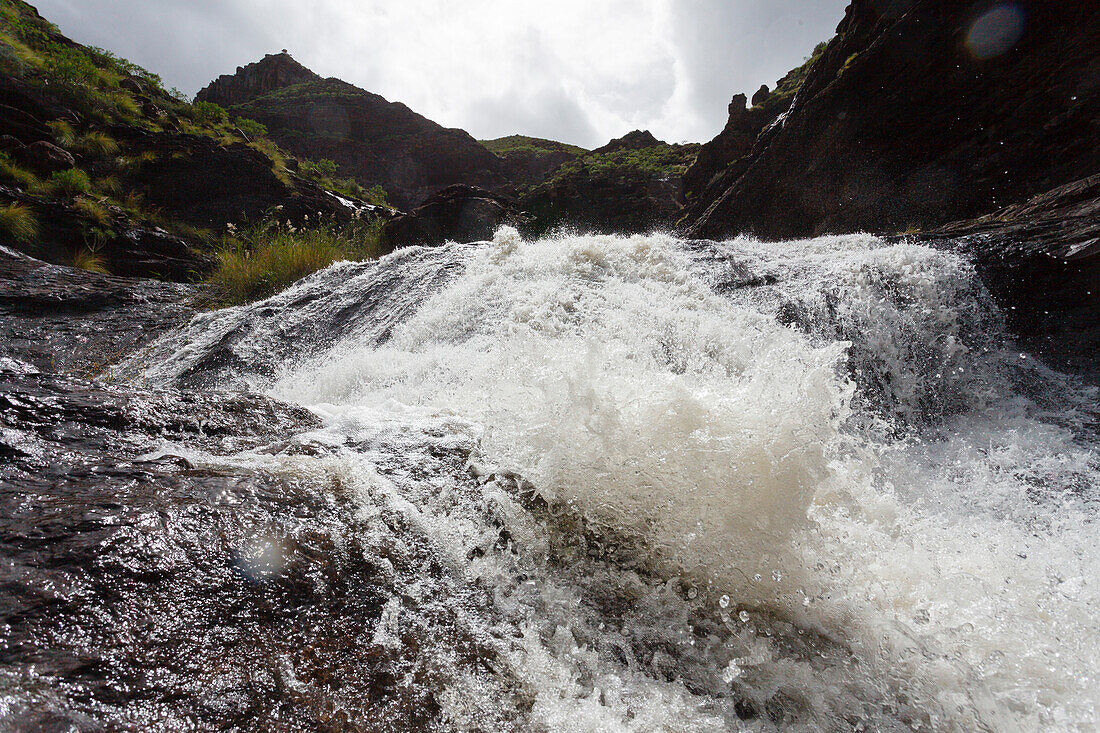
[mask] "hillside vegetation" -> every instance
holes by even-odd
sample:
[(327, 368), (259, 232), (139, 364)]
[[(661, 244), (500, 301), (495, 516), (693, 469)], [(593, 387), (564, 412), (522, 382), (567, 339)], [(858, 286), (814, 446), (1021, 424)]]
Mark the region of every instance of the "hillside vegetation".
[(379, 188), (365, 189), (352, 179), (336, 177), (332, 161), (296, 159), (271, 141), (265, 125), (208, 102), (191, 103), (179, 91), (166, 89), (158, 75), (106, 50), (75, 44), (28, 5), (17, 0), (0, 0), (0, 210), (0, 243), (16, 247), (42, 259), (101, 271), (184, 280), (203, 278), (217, 266), (216, 252), (227, 246), (228, 227), (250, 227), (264, 221), (291, 221), (300, 228), (308, 218), (334, 228), (371, 209), (358, 198), (384, 205), (387, 195)]

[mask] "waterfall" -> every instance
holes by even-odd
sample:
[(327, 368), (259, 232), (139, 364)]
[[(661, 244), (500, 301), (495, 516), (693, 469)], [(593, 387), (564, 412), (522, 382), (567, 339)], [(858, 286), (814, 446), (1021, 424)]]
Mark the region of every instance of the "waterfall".
[[(337, 264), (258, 304), (205, 313), (125, 363), (120, 371), (145, 387), (227, 391), (252, 390), (308, 409), (320, 422), (273, 445), (228, 453), (168, 441), (150, 456), (178, 455), (197, 467), (281, 477), (323, 495), (336, 489), (355, 498), (363, 552), (384, 570), (388, 586), (363, 648), (404, 660), (406, 705), (430, 704), (443, 728), (546, 730), (903, 730), (1089, 730), (1099, 723), (1100, 534), (1095, 521), (1100, 490), (1095, 390), (1017, 350), (967, 258), (941, 249), (858, 234), (782, 243), (685, 241), (663, 234), (626, 237), (565, 234), (528, 242), (506, 227), (489, 243), (406, 249), (375, 262)], [(279, 555), (279, 543), (259, 533), (241, 550), (248, 572), (264, 573)]]

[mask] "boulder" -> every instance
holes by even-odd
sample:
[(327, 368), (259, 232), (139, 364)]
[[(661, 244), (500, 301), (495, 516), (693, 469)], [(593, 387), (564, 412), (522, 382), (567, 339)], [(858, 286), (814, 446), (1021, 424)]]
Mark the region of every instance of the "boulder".
[(17, 162), (39, 174), (47, 176), (55, 172), (66, 170), (76, 167), (76, 160), (72, 154), (58, 146), (46, 141), (41, 141), (13, 149), (9, 152)]
[(145, 88), (138, 80), (131, 77), (124, 77), (119, 83), (119, 88), (137, 95), (145, 95)]
[(770, 89), (766, 84), (761, 86), (753, 96), (751, 101), (753, 106), (757, 106), (763, 104), (768, 98), (770, 94)]
[(490, 240), (499, 226), (520, 223), (521, 216), (513, 202), (480, 188), (458, 184), (450, 186), (434, 194), (422, 205), (411, 212), (393, 219), (384, 228), (385, 243), (392, 248), (414, 245), (435, 245), (450, 241), (464, 243)]

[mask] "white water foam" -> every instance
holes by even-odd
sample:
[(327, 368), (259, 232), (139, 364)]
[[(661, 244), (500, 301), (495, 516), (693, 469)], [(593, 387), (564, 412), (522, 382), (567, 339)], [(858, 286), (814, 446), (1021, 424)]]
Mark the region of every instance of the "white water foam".
[[(1093, 442), (1076, 429), (1095, 393), (1005, 350), (996, 313), (965, 260), (951, 254), (859, 236), (769, 245), (748, 240), (686, 245), (666, 236), (564, 236), (530, 243), (503, 229), (489, 247), (454, 247), (433, 257), (463, 262), (464, 274), (410, 300), (391, 292), (396, 308), (365, 313), (386, 323), (385, 338), (368, 322), (308, 359), (287, 359), (269, 392), (312, 407), (326, 422), (318, 438), (333, 446), (362, 444), (365, 435), (399, 453), (459, 439), (472, 447), (476, 490), (445, 476), (399, 485), (382, 483), (369, 468), (387, 457), (344, 447), (341, 460), (420, 525), (461, 574), (494, 588), (495, 606), (511, 626), (501, 647), (510, 669), (499, 671), (527, 695), (526, 725), (554, 730), (660, 730), (767, 729), (1092, 730), (1100, 722), (1099, 553), (1096, 518), (1100, 466)], [(483, 725), (494, 694), (479, 680), (453, 680), (445, 695), (447, 714), (456, 727)], [(726, 289), (721, 265), (731, 262), (757, 284)], [(501, 524), (509, 531), (511, 553), (491, 549)]]

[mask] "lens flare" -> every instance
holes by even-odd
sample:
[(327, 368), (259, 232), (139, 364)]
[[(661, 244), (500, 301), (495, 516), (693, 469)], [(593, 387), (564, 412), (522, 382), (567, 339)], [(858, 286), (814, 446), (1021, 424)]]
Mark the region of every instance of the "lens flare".
[(1022, 37), (1025, 27), (1025, 13), (1019, 6), (1010, 3), (995, 6), (977, 18), (968, 31), (966, 45), (972, 56), (979, 60), (986, 60), (1000, 56), (1011, 50)]

